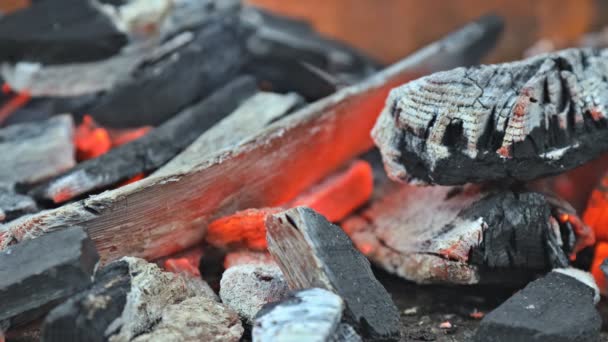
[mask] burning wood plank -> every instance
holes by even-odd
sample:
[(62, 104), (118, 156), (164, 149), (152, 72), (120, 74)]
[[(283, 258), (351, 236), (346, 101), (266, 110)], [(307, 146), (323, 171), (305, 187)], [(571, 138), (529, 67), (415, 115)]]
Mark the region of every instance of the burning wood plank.
[(603, 137), (607, 126), (608, 101), (603, 94), (608, 90), (608, 84), (605, 80), (608, 52), (588, 49), (570, 49), (517, 62), (456, 69), (427, 76), (393, 90), (373, 131), (373, 136), (382, 153), (389, 176), (396, 180), (416, 180), (428, 183), (451, 185), (502, 179), (525, 181), (566, 171), (593, 159), (608, 149), (608, 145)]
[(34, 320), (67, 297), (86, 287), (90, 284), (94, 268), (99, 258), (93, 243), (82, 229), (78, 227), (73, 227), (53, 234), (12, 247), (0, 253), (0, 322), (8, 320), (12, 326)]
[(389, 294), (373, 275), (369, 262), (360, 252), (356, 250), (348, 237), (341, 228), (328, 222), (324, 217), (308, 208), (299, 207), (270, 216), (267, 220), (267, 236), (269, 251), (275, 258), (292, 289), (300, 289), (312, 287), (320, 287), (338, 293), (345, 301), (348, 320), (352, 321), (365, 337), (390, 340), (399, 338), (399, 313)]
[[(419, 283), (443, 283), (472, 284), (480, 282), (508, 281), (519, 282), (524, 278), (512, 275), (539, 272), (555, 267), (568, 267), (568, 254), (594, 243), (585, 236), (578, 237), (569, 217), (565, 219), (547, 198), (539, 193), (480, 188), (472, 185), (464, 187), (421, 187), (391, 184), (386, 186), (384, 195), (363, 212), (348, 219), (341, 224), (361, 251), (375, 263), (390, 272)], [(567, 216), (577, 217), (575, 213), (568, 212)], [(577, 243), (579, 239), (585, 240), (585, 244)]]
[(61, 173), (75, 166), (73, 138), (73, 121), (70, 115), (60, 115), (47, 120), (36, 122), (12, 125), (0, 130), (0, 165), (4, 165), (0, 170), (0, 183), (10, 184), (19, 183), (31, 183), (38, 182)]
[[(138, 182), (61, 207), (18, 219), (0, 227), (0, 250), (18, 241), (37, 237), (51, 231), (74, 225), (83, 225), (96, 242), (103, 259), (107, 261), (127, 255), (155, 258), (175, 252), (200, 242), (204, 235), (206, 225), (214, 219), (243, 209), (274, 206), (288, 201), (347, 161), (370, 148), (372, 144), (369, 134), (390, 88), (420, 74), (463, 64), (473, 64), (495, 43), (501, 24), (494, 19), (485, 19), (469, 25), (366, 80), (358, 84), (341, 90), (329, 97), (307, 106), (286, 118), (275, 123), (229, 152), (193, 159), (188, 168), (174, 174), (157, 177), (150, 176)], [(129, 233), (130, 239), (124, 239), (125, 231)]]
[(161, 126), (153, 130), (143, 137), (114, 149), (98, 158), (88, 160), (79, 164), (67, 172), (48, 181), (34, 188), (31, 193), (35, 197), (60, 203), (95, 190), (103, 189), (135, 176), (140, 173), (153, 171), (168, 161), (190, 144), (201, 134), (231, 112), (255, 92), (255, 85), (251, 79), (243, 77), (237, 79), (219, 90), (206, 99), (184, 110)]

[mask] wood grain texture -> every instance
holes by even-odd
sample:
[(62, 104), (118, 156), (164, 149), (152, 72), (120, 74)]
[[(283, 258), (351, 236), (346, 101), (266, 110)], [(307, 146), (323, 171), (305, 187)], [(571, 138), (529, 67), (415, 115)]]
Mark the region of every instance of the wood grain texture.
[(510, 180), (525, 181), (566, 171), (593, 159), (608, 149), (608, 141), (605, 137), (608, 126), (608, 52), (588, 49), (571, 49), (511, 63), (463, 68), (437, 73), (406, 84), (392, 91), (385, 108), (372, 132), (375, 142), (382, 152), (388, 174), (392, 179), (415, 181), (445, 185), (451, 185), (492, 180)]
[(138, 182), (51, 210), (18, 219), (0, 227), (0, 250), (16, 242), (41, 236), (48, 232), (76, 224), (84, 226), (96, 243), (103, 260), (108, 261), (127, 255), (154, 258), (173, 253), (200, 242), (205, 233), (206, 225), (216, 218), (247, 208), (272, 206), (286, 202), (352, 158), (370, 148), (372, 143), (369, 133), (381, 109), (389, 89), (426, 72), (444, 69), (465, 63), (473, 63), (494, 44), (501, 25), (494, 20), (473, 23), (396, 64), (353, 86), (342, 89), (331, 96), (306, 106), (286, 118), (275, 123), (230, 151), (192, 161), (188, 172), (158, 177), (148, 177)]

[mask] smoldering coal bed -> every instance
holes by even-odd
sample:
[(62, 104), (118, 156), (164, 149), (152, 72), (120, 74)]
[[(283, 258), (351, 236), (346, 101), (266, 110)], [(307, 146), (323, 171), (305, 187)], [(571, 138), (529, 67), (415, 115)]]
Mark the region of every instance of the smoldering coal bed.
[[(89, 341), (284, 341), (451, 340), (503, 341), (520, 340), (590, 341), (605, 338), (601, 328), (607, 251), (603, 221), (608, 208), (605, 185), (597, 170), (604, 161), (606, 51), (579, 47), (507, 64), (479, 66), (480, 60), (494, 47), (503, 27), (501, 18), (490, 15), (474, 21), (387, 67), (357, 49), (317, 33), (310, 25), (232, 0), (90, 1), (38, 1), (0, 17), (0, 74), (3, 80), (0, 117), (0, 340)], [(572, 199), (590, 196), (587, 207)]]

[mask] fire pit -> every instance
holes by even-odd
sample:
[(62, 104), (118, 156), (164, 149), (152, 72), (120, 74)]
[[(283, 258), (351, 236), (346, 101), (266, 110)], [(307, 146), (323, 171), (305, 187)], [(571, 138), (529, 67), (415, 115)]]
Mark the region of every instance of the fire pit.
[(305, 22), (271, 13), (236, 0), (58, 1), (12, 2), (0, 17), (0, 271), (0, 340), (87, 341), (536, 341), (597, 341), (607, 336), (601, 330), (608, 263), (606, 179), (608, 59), (600, 33), (573, 42), (571, 49), (555, 50), (546, 44), (535, 45), (521, 60), (480, 66), (481, 59), (494, 48), (504, 26), (502, 18), (489, 14), (468, 23), (389, 66), (348, 45), (321, 35)]

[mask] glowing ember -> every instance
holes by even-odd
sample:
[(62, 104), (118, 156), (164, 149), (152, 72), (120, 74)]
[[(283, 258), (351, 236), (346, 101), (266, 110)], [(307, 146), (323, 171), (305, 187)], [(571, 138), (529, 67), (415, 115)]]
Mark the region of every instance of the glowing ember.
[(592, 263), (590, 271), (594, 278), (600, 290), (604, 294), (606, 294), (606, 290), (607, 282), (605, 277), (600, 267), (604, 259), (608, 258), (608, 242), (599, 242), (595, 248), (594, 259)]
[(584, 222), (592, 228), (598, 241), (608, 241), (608, 176), (605, 176), (601, 181), (599, 186), (594, 189), (591, 195), (583, 217)]
[[(322, 214), (330, 221), (336, 222), (342, 219), (369, 199), (373, 190), (373, 176), (371, 167), (366, 161), (355, 161), (344, 171), (333, 174), (314, 186), (284, 207), (307, 206)], [(225, 247), (239, 247), (243, 246), (257, 250), (266, 250), (266, 237), (265, 220), (268, 215), (276, 213), (286, 208), (280, 207), (274, 208), (249, 209), (218, 219), (209, 225), (207, 233), (207, 241), (213, 245)]]
[(112, 143), (112, 147), (116, 147), (137, 139), (143, 136), (149, 132), (153, 128), (148, 126), (132, 129), (109, 129), (108, 132)]
[(125, 181), (117, 186), (119, 187), (136, 182), (146, 177), (144, 173), (139, 173), (130, 179), (126, 181)]
[(179, 253), (167, 259), (163, 262), (163, 266), (165, 270), (175, 273), (183, 273), (198, 277), (202, 276), (201, 275), (199, 268), (201, 258), (203, 254), (202, 248), (196, 247)]
[(570, 255), (571, 260), (576, 260), (576, 254), (582, 250), (587, 247), (593, 246), (596, 241), (596, 235), (593, 230), (578, 217), (578, 215), (571, 215), (567, 213), (563, 213), (558, 208), (557, 212), (558, 220), (563, 224), (568, 223), (572, 228), (576, 236), (576, 242), (572, 251)]
[[(26, 104), (31, 97), (28, 91), (23, 91), (17, 94), (1, 106), (0, 107), (0, 124), (6, 120), (14, 111), (20, 108)], [(5, 88), (3, 85), (2, 89), (4, 93)], [(10, 90), (10, 86), (8, 89)]]
[(468, 315), (474, 319), (480, 320), (481, 319), (485, 316), (485, 313), (476, 309)]
[(5, 94), (8, 94), (12, 92), (12, 89), (8, 83), (3, 83), (1, 87), (1, 92)]

